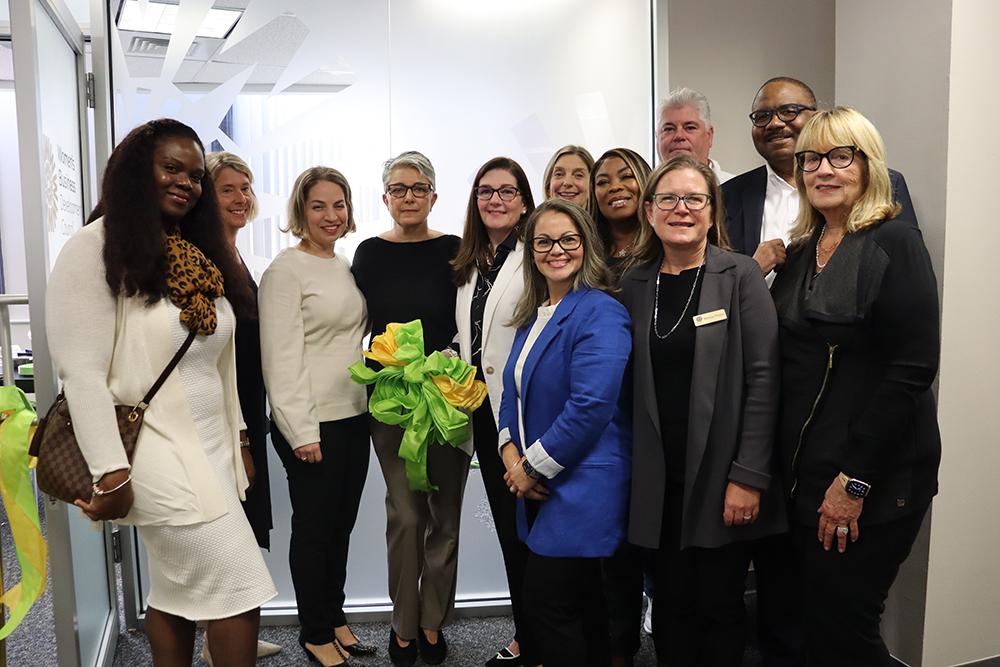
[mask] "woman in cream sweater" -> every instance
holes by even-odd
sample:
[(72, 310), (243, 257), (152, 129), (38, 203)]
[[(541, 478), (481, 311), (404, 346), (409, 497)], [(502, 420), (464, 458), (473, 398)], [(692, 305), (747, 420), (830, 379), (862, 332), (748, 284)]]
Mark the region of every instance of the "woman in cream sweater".
[(337, 169), (315, 166), (298, 175), (289, 203), (288, 230), (301, 241), (278, 254), (262, 277), (259, 292), (262, 361), (265, 384), (272, 411), (271, 438), (286, 470), (293, 513), (289, 561), (301, 625), (299, 641), (308, 657), (327, 667), (346, 663), (346, 655), (374, 654), (375, 648), (361, 643), (347, 626), (343, 608), (350, 534), (355, 524), (369, 462), (369, 434), (367, 422), (367, 396), (363, 386), (352, 383), (347, 368), (362, 356), (361, 343), (367, 328), (366, 302), (355, 284), (348, 261), (335, 253), (335, 242), (355, 228), (349, 183)]

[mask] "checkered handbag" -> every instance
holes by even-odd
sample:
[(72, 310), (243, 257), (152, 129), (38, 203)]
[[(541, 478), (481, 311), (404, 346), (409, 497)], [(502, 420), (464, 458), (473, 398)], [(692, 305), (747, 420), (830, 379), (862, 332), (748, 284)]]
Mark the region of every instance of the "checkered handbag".
[[(70, 407), (62, 391), (38, 424), (29, 448), (29, 454), (37, 457), (36, 480), (39, 488), (45, 493), (68, 503), (73, 503), (76, 499), (90, 500), (93, 490), (93, 479), (74, 432)], [(118, 428), (128, 461), (132, 462), (145, 411), (154, 396), (192, 343), (195, 333), (191, 331), (185, 341), (165, 368), (152, 387), (136, 406), (116, 405), (115, 409)]]

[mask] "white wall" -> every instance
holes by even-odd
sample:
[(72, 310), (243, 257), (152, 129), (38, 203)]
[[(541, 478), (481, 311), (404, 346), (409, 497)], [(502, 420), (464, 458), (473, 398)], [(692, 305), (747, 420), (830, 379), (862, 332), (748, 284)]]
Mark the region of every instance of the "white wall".
[[(17, 133), (13, 128), (17, 128), (14, 90), (10, 89), (0, 89), (0, 127), (11, 129), (0, 133), (0, 155), (4, 156), (0, 163), (0, 242), (3, 252), (4, 291), (9, 294), (27, 294), (27, 277), (24, 253), (24, 238), (22, 226), (20, 180)], [(12, 342), (25, 349), (30, 348), (30, 342), (27, 306), (14, 306), (10, 309), (12, 325)]]
[[(821, 103), (832, 103), (834, 91), (834, 3), (822, 0), (658, 0), (660, 55), (661, 69), (669, 62), (669, 75), (659, 75), (659, 95), (664, 97), (671, 88), (685, 86), (697, 89), (707, 96), (711, 105), (715, 136), (711, 155), (727, 171), (738, 174), (764, 164), (751, 142), (749, 115), (752, 99), (760, 85), (769, 78), (783, 75), (798, 78), (812, 87)], [(651, 133), (655, 121), (650, 120)]]
[(997, 353), (997, 332), (1000, 328), (1000, 298), (995, 277), (997, 249), (1000, 245), (1000, 227), (994, 214), (984, 206), (996, 189), (987, 170), (1000, 159), (1000, 132), (991, 115), (1000, 105), (1000, 45), (995, 32), (1000, 23), (1000, 5), (993, 0), (953, 0), (951, 12), (950, 94), (936, 106), (949, 106), (949, 125), (936, 128), (938, 133), (947, 134), (948, 152), (946, 167), (947, 194), (944, 279), (943, 337), (939, 413), (945, 452), (940, 474), (941, 494), (935, 502), (932, 519), (923, 664), (927, 667), (958, 664), (1000, 655), (1000, 564), (1000, 525), (996, 504), (997, 472), (1000, 468), (1000, 437), (996, 425), (1000, 379), (1000, 357)]

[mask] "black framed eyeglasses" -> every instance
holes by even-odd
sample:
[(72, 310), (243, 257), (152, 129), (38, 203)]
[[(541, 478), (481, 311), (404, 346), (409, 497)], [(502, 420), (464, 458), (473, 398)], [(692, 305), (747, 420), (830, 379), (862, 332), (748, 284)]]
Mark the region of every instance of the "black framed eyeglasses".
[(487, 201), (491, 199), (494, 193), (497, 193), (502, 201), (510, 202), (520, 194), (519, 189), (513, 186), (502, 186), (499, 188), (495, 188), (488, 186), (477, 186), (474, 190), (475, 195), (478, 200)]
[(395, 183), (387, 185), (386, 192), (393, 197), (399, 199), (404, 198), (409, 190), (415, 198), (422, 199), (427, 197), (433, 191), (433, 187), (429, 184), (425, 183), (417, 183), (408, 186), (401, 183)]
[(698, 211), (704, 209), (712, 198), (711, 195), (703, 193), (691, 193), (682, 196), (671, 193), (661, 193), (653, 195), (653, 201), (658, 209), (665, 211), (671, 211), (675, 209), (682, 200), (689, 211)]
[(773, 109), (761, 109), (748, 114), (753, 125), (757, 127), (766, 127), (775, 115), (782, 121), (786, 123), (794, 121), (800, 113), (807, 110), (811, 111), (815, 111), (816, 107), (796, 104), (785, 104)]
[(566, 234), (556, 239), (546, 236), (537, 236), (532, 239), (532, 247), (535, 252), (542, 253), (549, 253), (555, 245), (559, 245), (562, 250), (566, 252), (574, 251), (581, 247), (582, 243), (582, 237), (578, 234)]
[(865, 155), (863, 151), (855, 146), (837, 146), (824, 153), (819, 153), (815, 151), (801, 151), (795, 154), (798, 167), (804, 172), (812, 172), (818, 170), (825, 157), (832, 168), (839, 169), (848, 168), (853, 162), (857, 154)]

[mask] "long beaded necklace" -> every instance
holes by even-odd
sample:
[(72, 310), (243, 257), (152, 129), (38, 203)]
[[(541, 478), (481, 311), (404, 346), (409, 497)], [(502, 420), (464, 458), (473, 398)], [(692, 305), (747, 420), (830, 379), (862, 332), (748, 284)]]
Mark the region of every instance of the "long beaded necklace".
[(656, 281), (656, 290), (654, 296), (653, 331), (657, 338), (661, 340), (665, 340), (678, 328), (689, 308), (705, 265), (704, 260), (699, 266), (690, 292), (683, 310), (677, 320), (671, 328), (666, 334), (660, 335), (658, 327), (658, 300), (660, 288), (660, 273), (658, 270)]
[(816, 244), (815, 253), (816, 265), (819, 270), (824, 269), (831, 259), (833, 254), (839, 246), (841, 241), (837, 241), (830, 251), (830, 255), (825, 263), (820, 263), (820, 247), (825, 235), (826, 225), (824, 224)]

